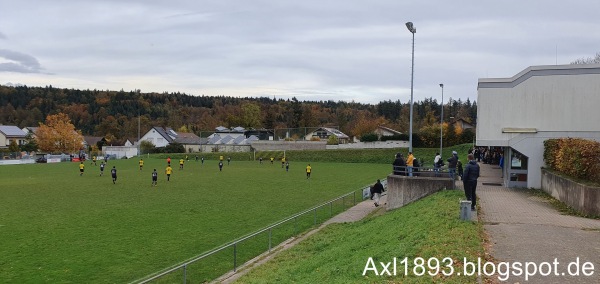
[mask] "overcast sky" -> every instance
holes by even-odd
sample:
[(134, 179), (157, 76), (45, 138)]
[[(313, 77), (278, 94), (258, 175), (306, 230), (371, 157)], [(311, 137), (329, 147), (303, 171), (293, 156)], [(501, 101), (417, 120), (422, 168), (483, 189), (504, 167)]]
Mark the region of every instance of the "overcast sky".
[(432, 97), (439, 101), (441, 94), (440, 82), (444, 84), (444, 98), (476, 100), (478, 78), (511, 77), (531, 65), (568, 64), (575, 59), (594, 56), (600, 49), (600, 1), (571, 0), (567, 1), (410, 1), (388, 0), (352, 1), (303, 0), (299, 1), (205, 0), (52, 0), (0, 0), (0, 84), (20, 84), (82, 89), (141, 90), (145, 92), (183, 92), (193, 95), (262, 96), (281, 98), (296, 97), (300, 100), (338, 100), (374, 103), (384, 100), (410, 101), (412, 35), (404, 25), (411, 20), (417, 30), (415, 37), (414, 100)]

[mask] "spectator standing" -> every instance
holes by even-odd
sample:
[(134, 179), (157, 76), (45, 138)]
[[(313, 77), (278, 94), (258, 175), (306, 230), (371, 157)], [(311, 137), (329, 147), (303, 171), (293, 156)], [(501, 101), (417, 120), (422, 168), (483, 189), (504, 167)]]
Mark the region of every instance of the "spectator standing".
[(474, 211), (476, 207), (476, 192), (477, 180), (480, 174), (480, 168), (472, 154), (467, 156), (469, 161), (465, 169), (463, 179), (463, 183), (467, 200), (471, 201), (471, 210)]
[(413, 169), (414, 161), (414, 157), (411, 151), (410, 153), (409, 151), (408, 156), (406, 162), (406, 166), (408, 173), (409, 176), (413, 176)]
[(454, 180), (455, 180), (457, 164), (458, 162), (458, 156), (456, 151), (453, 151), (451, 157), (447, 159), (448, 163), (448, 168), (450, 177)]
[(393, 173), (396, 175), (406, 175), (406, 163), (401, 153), (397, 153), (396, 156), (396, 157), (393, 163)]
[(442, 159), (440, 153), (438, 152), (435, 157), (434, 160), (433, 165), (434, 163), (434, 171), (436, 172), (436, 176), (437, 176), (439, 171), (441, 167), (441, 163)]

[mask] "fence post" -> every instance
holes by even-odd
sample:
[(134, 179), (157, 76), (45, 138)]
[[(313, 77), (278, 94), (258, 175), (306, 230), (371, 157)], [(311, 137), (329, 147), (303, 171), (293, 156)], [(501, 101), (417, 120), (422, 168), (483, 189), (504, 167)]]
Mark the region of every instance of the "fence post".
[(272, 228), (270, 228), (269, 231), (269, 252), (271, 252), (272, 244)]
[(186, 267), (187, 269), (187, 265), (184, 265), (183, 270), (183, 283), (185, 284), (187, 283), (186, 278), (187, 274)]
[(237, 243), (234, 243), (233, 247), (234, 249), (234, 264), (233, 271), (236, 272), (237, 266)]

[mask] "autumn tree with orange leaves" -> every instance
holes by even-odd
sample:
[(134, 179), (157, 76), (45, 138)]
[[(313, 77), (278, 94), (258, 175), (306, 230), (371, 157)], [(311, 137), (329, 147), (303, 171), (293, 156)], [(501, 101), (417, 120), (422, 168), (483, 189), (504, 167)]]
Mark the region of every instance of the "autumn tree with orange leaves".
[(62, 112), (54, 115), (48, 115), (45, 123), (41, 123), (36, 133), (36, 139), (40, 150), (53, 153), (73, 153), (79, 151), (83, 146), (83, 142), (84, 140), (80, 130), (75, 130), (75, 128), (68, 116)]

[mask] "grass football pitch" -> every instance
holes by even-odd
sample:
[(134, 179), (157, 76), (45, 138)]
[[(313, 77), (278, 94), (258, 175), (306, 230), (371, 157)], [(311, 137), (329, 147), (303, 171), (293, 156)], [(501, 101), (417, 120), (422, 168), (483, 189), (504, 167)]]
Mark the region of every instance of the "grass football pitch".
[[(45, 164), (0, 166), (0, 283), (96, 283), (101, 282), (120, 283), (133, 281), (195, 256), (257, 230), (284, 218), (369, 184), (389, 174), (391, 166), (384, 164), (335, 163), (311, 163), (313, 171), (311, 179), (306, 179), (304, 162), (291, 162), (290, 171), (286, 172), (279, 163), (240, 161), (233, 161), (219, 172), (216, 160), (186, 162), (183, 170), (178, 170), (178, 161), (172, 161), (173, 172), (170, 183), (165, 180), (166, 160), (149, 158), (140, 172), (137, 159), (110, 161), (101, 177), (99, 167), (86, 162), (83, 176), (79, 175), (78, 163)], [(221, 266), (231, 270), (230, 258), (219, 264), (208, 264), (214, 275), (204, 276), (203, 281), (224, 272), (215, 267)], [(158, 187), (151, 187), (151, 172), (155, 167), (159, 173)], [(118, 171), (117, 183), (113, 184), (109, 172), (114, 165)]]

